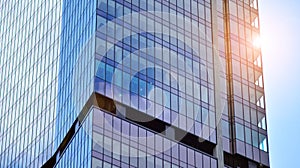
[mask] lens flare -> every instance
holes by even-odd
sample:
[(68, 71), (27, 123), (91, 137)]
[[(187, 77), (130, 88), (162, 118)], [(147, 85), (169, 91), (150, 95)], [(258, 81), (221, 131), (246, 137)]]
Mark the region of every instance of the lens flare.
[(262, 42), (262, 41), (260, 36), (256, 36), (258, 37), (254, 38), (253, 42), (253, 46), (256, 48), (261, 48)]

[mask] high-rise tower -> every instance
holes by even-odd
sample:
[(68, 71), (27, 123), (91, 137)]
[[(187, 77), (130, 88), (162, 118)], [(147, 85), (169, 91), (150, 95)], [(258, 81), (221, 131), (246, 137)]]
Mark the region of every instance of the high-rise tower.
[(2, 111), (0, 117), (0, 167), (28, 166), (33, 167), (210, 167), (269, 167), (267, 133), (261, 54), (259, 43), (259, 22), (257, 0), (85, 0), (30, 1), (9, 1), (1, 2), (1, 18), (0, 77), (0, 103)]

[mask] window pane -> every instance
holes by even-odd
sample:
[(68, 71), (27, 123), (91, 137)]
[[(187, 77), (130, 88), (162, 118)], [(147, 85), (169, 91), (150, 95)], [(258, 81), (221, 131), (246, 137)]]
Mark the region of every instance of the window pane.
[(114, 68), (111, 66), (107, 64), (106, 65), (106, 81), (111, 82), (112, 81), (112, 77), (114, 72)]
[(236, 138), (242, 141), (244, 141), (244, 127), (240, 124), (236, 123)]
[(267, 139), (265, 135), (261, 134), (259, 134), (259, 149), (264, 150), (262, 151), (268, 152), (267, 145)]
[(246, 143), (251, 144), (251, 130), (249, 128), (245, 127), (245, 131), (246, 139), (245, 137)]
[(258, 115), (258, 127), (263, 129), (266, 130), (266, 118), (264, 114), (259, 112)]
[(98, 66), (97, 67), (96, 76), (104, 80), (105, 80), (105, 63), (97, 61)]
[(253, 146), (258, 148), (258, 132), (253, 130), (252, 131), (252, 140)]
[(146, 97), (146, 82), (145, 81), (140, 79), (139, 82), (139, 95), (145, 97)]
[(202, 108), (202, 123), (206, 124), (207, 126), (208, 124), (208, 109), (204, 108)]
[(227, 121), (223, 120), (222, 121), (222, 132), (223, 136), (227, 137), (228, 139), (230, 135), (229, 128), (229, 123)]
[(137, 77), (133, 77), (131, 81), (131, 92), (136, 93), (134, 94), (138, 94), (138, 78)]
[(171, 109), (178, 112), (178, 96), (174, 94), (171, 94)]

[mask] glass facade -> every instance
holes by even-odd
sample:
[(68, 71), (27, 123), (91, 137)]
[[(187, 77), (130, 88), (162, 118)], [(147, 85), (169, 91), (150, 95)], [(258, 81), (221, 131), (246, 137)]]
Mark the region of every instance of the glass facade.
[(259, 35), (259, 22), (257, 0), (83, 0), (76, 1), (68, 0), (42, 1), (29, 0), (25, 1), (0, 1), (0, 42), (0, 108), (5, 110), (0, 115), (0, 167), (16, 167), (20, 166), (37, 167), (122, 167), (256, 167), (260, 166), (269, 167), (267, 131), (261, 54), (261, 50), (255, 42)]
[(94, 62), (94, 49), (95, 42), (94, 38), (96, 21), (96, 10), (96, 2), (93, 0), (83, 0), (79, 1), (65, 0), (62, 6), (62, 19), (61, 26), (62, 24), (61, 38), (59, 66), (58, 83), (58, 97), (57, 118), (56, 137), (56, 145), (60, 144), (90, 96), (93, 92)]
[(60, 44), (61, 20), (61, 6), (62, 2), (60, 0), (48, 1), (39, 0), (9, 1), (0, 1), (0, 103), (0, 167), (38, 167), (48, 160), (54, 150), (54, 140), (57, 96), (58, 74), (59, 68), (58, 68)]
[(217, 159), (212, 156), (207, 155), (198, 150), (187, 146), (181, 143), (176, 142), (166, 138), (165, 137), (146, 128), (125, 120), (116, 117), (97, 109), (93, 109), (93, 140), (92, 167), (159, 167), (206, 167), (217, 168)]
[(225, 124), (230, 123), (233, 127), (231, 136), (224, 136), (225, 141), (229, 142), (230, 137), (234, 141), (234, 145), (233, 149), (229, 150), (230, 146), (223, 146), (229, 151), (239, 154), (257, 162), (269, 165), (267, 140), (266, 113), (265, 108), (264, 89), (262, 69), (262, 65), (261, 50), (257, 43), (259, 36), (259, 27), (258, 4), (257, 0), (247, 0), (243, 1), (229, 0), (225, 5), (223, 12), (227, 13), (225, 30), (229, 37), (226, 42), (228, 63), (228, 72), (229, 97), (232, 101), (230, 105), (231, 110), (226, 117)]
[(61, 157), (57, 157), (56, 159), (56, 163), (55, 167), (62, 167), (60, 168), (69, 167), (91, 167), (91, 163), (92, 155), (91, 156), (92, 150), (92, 138), (91, 134), (92, 126), (92, 114), (88, 114), (80, 126), (78, 125), (74, 135), (71, 141), (61, 155)]
[(147, 114), (215, 143), (216, 141), (215, 130), (214, 91), (211, 30), (210, 5), (208, 1), (199, 2), (186, 0), (177, 2), (171, 1), (113, 1), (99, 0), (97, 6), (96, 56), (96, 64), (95, 91)]

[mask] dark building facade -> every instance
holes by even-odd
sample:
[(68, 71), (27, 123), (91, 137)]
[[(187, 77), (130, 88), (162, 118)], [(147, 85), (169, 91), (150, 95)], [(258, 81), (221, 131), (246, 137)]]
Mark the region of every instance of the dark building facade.
[[(20, 86), (31, 86), (29, 90), (24, 90), (25, 94), (22, 106), (8, 102), (18, 102), (18, 98), (10, 98), (11, 93), (18, 94), (10, 90), (22, 90), (12, 75), (6, 75), (1, 81), (1, 102), (4, 109), (9, 109), (0, 115), (2, 144), (0, 148), (1, 167), (27, 166), (36, 167), (209, 167), (233, 167), (269, 167), (268, 145), (261, 52), (259, 44), (259, 20), (257, 0), (99, 0), (57, 1), (52, 4), (43, 1), (39, 4), (49, 12), (36, 22), (48, 24), (36, 24), (40, 33), (46, 32), (45, 36), (34, 45), (45, 54), (36, 53), (34, 58), (29, 57), (35, 48), (31, 46), (21, 48), (23, 43), (35, 41), (26, 36), (24, 42), (14, 44), (15, 36), (6, 33), (6, 29), (1, 29), (1, 35), (6, 43), (20, 46), (20, 51), (4, 47), (0, 52), (4, 59), (0, 63), (2, 71), (9, 70), (16, 60), (10, 56), (19, 52), (24, 58), (16, 61), (23, 62), (33, 62), (32, 66), (21, 66), (27, 72), (21, 75), (34, 75), (42, 72), (40, 77), (29, 84), (25, 83)], [(1, 22), (8, 27), (10, 15), (2, 11)], [(0, 4), (8, 11), (19, 5), (10, 5)], [(36, 92), (37, 99), (24, 100), (32, 95), (27, 93)], [(25, 133), (16, 129), (26, 124)], [(16, 65), (11, 73), (20, 73)], [(29, 23), (24, 21), (25, 29), (30, 29)], [(37, 107), (27, 108), (35, 102)], [(9, 87), (7, 80), (11, 80), (13, 84)], [(54, 31), (53, 35), (46, 33)], [(39, 64), (48, 66), (41, 66), (39, 72)], [(42, 78), (46, 73), (47, 79)], [(26, 122), (26, 116), (30, 121)]]

